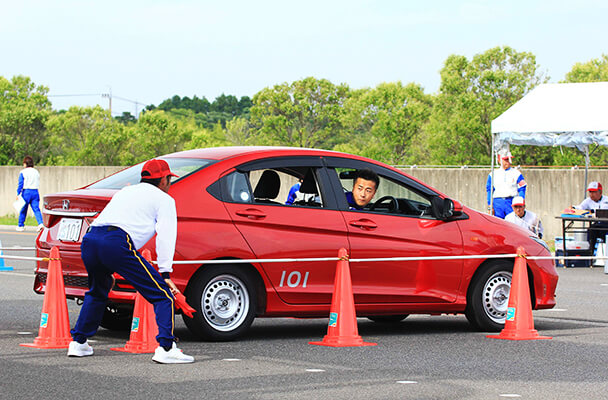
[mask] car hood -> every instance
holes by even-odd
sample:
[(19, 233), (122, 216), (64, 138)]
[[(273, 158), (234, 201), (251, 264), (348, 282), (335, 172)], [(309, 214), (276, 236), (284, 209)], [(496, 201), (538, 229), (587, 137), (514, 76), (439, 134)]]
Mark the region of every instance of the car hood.
[(525, 249), (531, 256), (545, 255), (550, 255), (548, 249), (536, 241), (541, 239), (532, 239), (533, 234), (526, 229), (497, 217), (480, 212), (476, 212), (489, 223), (493, 225), (493, 227), (488, 229), (504, 232), (509, 232), (510, 235), (515, 235), (519, 236), (519, 241), (520, 241), (526, 244)]

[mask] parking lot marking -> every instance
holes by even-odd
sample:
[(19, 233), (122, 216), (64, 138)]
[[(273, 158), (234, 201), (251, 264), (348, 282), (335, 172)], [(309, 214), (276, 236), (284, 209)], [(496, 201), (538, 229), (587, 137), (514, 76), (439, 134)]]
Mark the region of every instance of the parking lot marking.
[(608, 286), (608, 283), (603, 283), (601, 284), (599, 285), (601, 286)]
[(397, 381), (397, 383), (402, 384), (416, 384), (419, 382), (415, 381), (403, 380), (401, 381)]
[(325, 372), (325, 370), (323, 369), (319, 369), (309, 368), (311, 369), (306, 369), (306, 372)]
[(567, 309), (555, 308), (551, 309), (547, 309), (546, 311), (557, 312), (563, 312), (567, 311)]
[(31, 335), (32, 333), (33, 332), (22, 331), (21, 332), (17, 332), (18, 335)]
[(515, 398), (521, 397), (521, 395), (517, 394), (501, 394), (498, 396), (502, 397)]
[(241, 359), (235, 358), (224, 358), (226, 359), (222, 359), (222, 361), (232, 362), (241, 361)]

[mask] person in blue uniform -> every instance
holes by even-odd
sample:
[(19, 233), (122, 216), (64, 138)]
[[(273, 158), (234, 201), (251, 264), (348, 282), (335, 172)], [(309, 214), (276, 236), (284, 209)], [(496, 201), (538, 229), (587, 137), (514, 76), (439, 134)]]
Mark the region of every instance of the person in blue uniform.
[(353, 190), (345, 193), (346, 198), (351, 210), (364, 210), (366, 206), (370, 203), (377, 191), (379, 184), (379, 178), (377, 174), (370, 169), (362, 169), (357, 171), (353, 180)]
[[(105, 310), (109, 292), (113, 284), (113, 272), (118, 273), (130, 283), (154, 308), (159, 332), (156, 338), (159, 344), (152, 359), (156, 362), (166, 364), (194, 362), (193, 357), (186, 355), (176, 346), (174, 332), (175, 303), (174, 294), (179, 291), (170, 278), (177, 233), (177, 222), (175, 201), (168, 193), (173, 175), (166, 161), (154, 158), (143, 165), (140, 184), (128, 186), (118, 191), (93, 223), (83, 239), (81, 247), (81, 256), (87, 270), (90, 290), (85, 294), (84, 302), (75, 327), (71, 331), (73, 340), (68, 347), (68, 356), (80, 357), (93, 355), (93, 349), (86, 340), (96, 333)], [(156, 233), (156, 249), (159, 272), (137, 251), (152, 238)]]
[(26, 156), (23, 161), (23, 168), (20, 172), (18, 179), (17, 196), (21, 196), (25, 202), (25, 204), (19, 214), (17, 231), (25, 231), (25, 222), (29, 205), (31, 207), (38, 224), (38, 230), (43, 229), (43, 220), (39, 206), (40, 200), (39, 191), (38, 191), (40, 183), (40, 174), (34, 167), (33, 157), (29, 156)]
[(501, 164), (501, 168), (494, 171), (493, 184), (492, 183), (492, 173), (489, 174), (486, 185), (488, 211), (497, 217), (504, 219), (506, 215), (512, 212), (512, 201), (515, 196), (520, 196), (525, 199), (526, 187), (526, 183), (523, 176), (519, 171), (511, 166), (512, 156), (509, 150), (500, 152), (498, 156)]
[(303, 181), (302, 177), (298, 182), (291, 187), (286, 200), (285, 204), (288, 205), (292, 205), (296, 199), (300, 188)]

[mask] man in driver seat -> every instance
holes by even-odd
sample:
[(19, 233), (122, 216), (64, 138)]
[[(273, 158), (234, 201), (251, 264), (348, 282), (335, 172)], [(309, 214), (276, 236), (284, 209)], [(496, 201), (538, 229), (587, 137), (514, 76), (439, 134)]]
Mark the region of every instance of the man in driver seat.
[(370, 169), (362, 169), (357, 171), (353, 180), (353, 188), (351, 192), (346, 192), (345, 195), (350, 208), (356, 210), (362, 210), (370, 203), (374, 196), (379, 185), (379, 178), (377, 174)]

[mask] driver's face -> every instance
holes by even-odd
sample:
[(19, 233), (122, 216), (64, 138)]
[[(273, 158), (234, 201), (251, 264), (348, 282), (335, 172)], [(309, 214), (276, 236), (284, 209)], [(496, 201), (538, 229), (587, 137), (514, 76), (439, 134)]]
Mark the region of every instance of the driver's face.
[(352, 192), (355, 203), (360, 207), (365, 207), (373, 198), (376, 192), (376, 185), (374, 181), (366, 180), (362, 178), (357, 178), (354, 184)]

